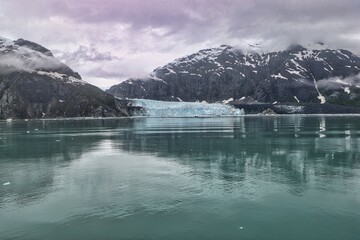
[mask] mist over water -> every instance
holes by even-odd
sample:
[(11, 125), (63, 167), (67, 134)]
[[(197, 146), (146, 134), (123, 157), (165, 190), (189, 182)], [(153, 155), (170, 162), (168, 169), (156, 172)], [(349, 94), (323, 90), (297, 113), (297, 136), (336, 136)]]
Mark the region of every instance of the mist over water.
[(233, 118), (183, 118), (169, 119), (147, 118), (100, 120), (28, 121), (0, 122), (0, 239), (356, 239), (360, 234), (360, 123), (359, 117), (303, 116), (282, 116), (258, 117), (245, 116)]

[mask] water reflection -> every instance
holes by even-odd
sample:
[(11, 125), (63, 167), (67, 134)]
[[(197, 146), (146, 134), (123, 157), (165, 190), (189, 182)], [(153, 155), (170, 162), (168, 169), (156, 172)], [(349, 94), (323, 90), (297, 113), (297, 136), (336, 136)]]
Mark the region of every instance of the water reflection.
[[(360, 193), (359, 182), (360, 177), (359, 138), (360, 121), (358, 117), (329, 117), (273, 116), (265, 117), (246, 116), (236, 118), (134, 119), (67, 121), (0, 122), (0, 227), (0, 238), (19, 238), (37, 233), (43, 234), (45, 229), (64, 239), (63, 233), (71, 233), (72, 239), (86, 238), (84, 232), (89, 233), (88, 237), (100, 236), (95, 234), (111, 232), (128, 239), (148, 239), (154, 233), (165, 233), (163, 239), (169, 239), (174, 229), (185, 228), (181, 235), (188, 239), (203, 235), (210, 229), (209, 236), (221, 239), (221, 235), (228, 232), (224, 225), (238, 231), (240, 221), (253, 226), (251, 234), (258, 233), (259, 222), (265, 227), (274, 222), (273, 226), (261, 232), (263, 236), (249, 235), (248, 239), (268, 239), (273, 228), (273, 235), (281, 231), (275, 227), (287, 224), (293, 218), (303, 220), (302, 226), (309, 222), (308, 229), (320, 222), (336, 219), (330, 224), (335, 227), (338, 221), (342, 221), (350, 236), (354, 236), (351, 223), (355, 223), (359, 213), (352, 211), (359, 206)], [(299, 229), (296, 221), (289, 232), (293, 233), (298, 231), (303, 240), (303, 230)], [(326, 227), (326, 232), (330, 231), (329, 236), (338, 236), (334, 227)], [(148, 233), (139, 238), (136, 234), (140, 225), (145, 227), (141, 230)], [(78, 231), (79, 225), (86, 229), (78, 238), (74, 237)], [(32, 239), (47, 239), (40, 236), (33, 235)], [(10, 186), (2, 186), (2, 182), (11, 182)], [(162, 227), (173, 223), (173, 229)], [(111, 221), (110, 225), (104, 224), (105, 219)], [(237, 231), (232, 236), (241, 236)], [(189, 219), (190, 214), (198, 217)]]
[[(300, 193), (306, 189), (309, 182), (317, 177), (328, 178), (339, 176), (343, 178), (351, 178), (355, 174), (351, 170), (360, 167), (358, 130), (360, 125), (358, 118), (308, 117), (292, 116), (288, 117), (245, 117), (226, 119), (183, 119), (179, 120), (165, 119), (146, 119), (134, 122), (134, 131), (130, 131), (125, 134), (125, 138), (115, 136), (114, 147), (133, 153), (142, 154), (146, 153), (172, 160), (192, 168), (194, 173), (209, 178), (221, 178), (227, 181), (240, 181), (250, 175), (257, 174), (257, 178), (274, 181), (283, 182), (289, 185), (294, 193)], [(335, 166), (330, 174), (324, 174), (328, 166)], [(343, 130), (344, 124), (348, 130)]]
[[(255, 176), (257, 179), (287, 184), (293, 193), (300, 194), (307, 189), (312, 180), (318, 178), (332, 178), (336, 176), (343, 178), (351, 178), (356, 174), (350, 170), (360, 168), (359, 153), (360, 141), (358, 131), (360, 123), (356, 117), (345, 118), (337, 117), (312, 117), (288, 116), (286, 117), (247, 117), (214, 119), (210, 118), (166, 119), (136, 119), (73, 121), (50, 121), (1, 123), (0, 148), (0, 178), (16, 184), (17, 188), (11, 188), (18, 202), (27, 201), (52, 191), (53, 179), (58, 169), (70, 166), (71, 162), (80, 158), (85, 153), (106, 148), (110, 151), (123, 151), (133, 154), (153, 156), (180, 164), (192, 169), (191, 174), (203, 177), (205, 179), (221, 179), (229, 183), (240, 182)], [(333, 166), (331, 174), (327, 174), (328, 166)], [(17, 184), (32, 181), (33, 185)]]
[(0, 188), (0, 207), (5, 202), (15, 202), (21, 205), (30, 204), (39, 200), (49, 194), (57, 190), (54, 186), (54, 178), (63, 169), (71, 166), (72, 161), (79, 159), (85, 154), (100, 147), (103, 140), (107, 138), (111, 133), (112, 129), (116, 128), (116, 122), (109, 120), (90, 120), (86, 121), (28, 121), (0, 122), (0, 186), (5, 182), (10, 182), (12, 187), (6, 188)]

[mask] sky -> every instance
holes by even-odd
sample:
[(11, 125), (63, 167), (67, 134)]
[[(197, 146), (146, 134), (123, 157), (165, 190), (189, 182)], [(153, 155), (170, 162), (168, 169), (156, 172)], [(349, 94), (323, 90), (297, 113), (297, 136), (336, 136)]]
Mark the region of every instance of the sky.
[(227, 44), (249, 51), (250, 45), (260, 44), (260, 51), (266, 52), (283, 50), (292, 44), (306, 45), (321, 41), (331, 48), (344, 48), (360, 55), (360, 0), (354, 0), (158, 0), (0, 0), (0, 36), (11, 39), (23, 38), (40, 44), (51, 50), (58, 58), (80, 74), (84, 80), (105, 89), (131, 77), (144, 77), (154, 69), (182, 56), (190, 54), (202, 49)]

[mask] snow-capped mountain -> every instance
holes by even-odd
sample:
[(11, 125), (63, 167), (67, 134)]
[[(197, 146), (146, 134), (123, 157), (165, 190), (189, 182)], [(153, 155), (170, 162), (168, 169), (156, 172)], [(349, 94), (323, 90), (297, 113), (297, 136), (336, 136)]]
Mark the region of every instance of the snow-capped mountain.
[(176, 60), (162, 67), (157, 68), (146, 79), (130, 79), (110, 88), (108, 92), (120, 98), (142, 98), (158, 100), (183, 101), (205, 101), (210, 102), (225, 101), (279, 103), (333, 103), (347, 105), (360, 105), (360, 58), (347, 50), (335, 50), (327, 49), (323, 43), (318, 43), (317, 47), (305, 48), (299, 45), (294, 45), (281, 52), (271, 52), (264, 54), (254, 53), (245, 53), (238, 49), (227, 45), (223, 45), (217, 48), (206, 49), (185, 57)]
[(51, 50), (32, 42), (21, 39), (13, 41), (0, 37), (0, 119), (13, 118), (39, 118), (43, 117), (50, 118), (59, 117), (122, 116), (126, 114), (120, 104), (115, 98), (96, 87), (87, 83), (81, 79), (80, 75), (52, 56)]

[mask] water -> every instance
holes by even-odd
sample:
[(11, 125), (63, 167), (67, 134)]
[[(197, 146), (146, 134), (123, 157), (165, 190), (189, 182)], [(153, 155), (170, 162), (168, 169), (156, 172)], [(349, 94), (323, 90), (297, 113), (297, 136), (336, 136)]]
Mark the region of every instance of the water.
[(135, 119), (104, 120), (0, 122), (0, 239), (195, 239), (325, 239), (360, 239), (360, 117), (303, 117), (299, 116), (257, 117), (246, 116), (233, 118)]

